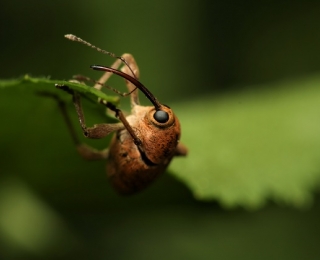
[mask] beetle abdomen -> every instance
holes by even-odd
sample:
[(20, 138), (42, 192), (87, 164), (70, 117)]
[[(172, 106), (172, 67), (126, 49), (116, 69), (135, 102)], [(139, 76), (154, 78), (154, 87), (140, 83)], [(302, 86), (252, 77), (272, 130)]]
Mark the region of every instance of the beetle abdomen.
[(109, 156), (107, 166), (107, 174), (114, 188), (121, 194), (131, 194), (139, 191), (145, 188), (157, 178), (166, 168), (170, 162), (171, 158), (160, 164), (152, 165), (143, 156), (126, 130), (123, 130), (118, 132), (112, 139), (109, 150)]

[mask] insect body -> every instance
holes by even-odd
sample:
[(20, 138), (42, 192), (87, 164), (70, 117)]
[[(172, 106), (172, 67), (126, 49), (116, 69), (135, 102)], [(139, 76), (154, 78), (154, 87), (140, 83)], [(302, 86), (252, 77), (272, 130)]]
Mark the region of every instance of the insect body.
[[(66, 115), (65, 109), (62, 109), (76, 144), (78, 152), (85, 158), (90, 160), (103, 159), (107, 159), (107, 173), (115, 189), (122, 194), (130, 194), (141, 190), (148, 186), (155, 178), (165, 170), (174, 156), (184, 156), (188, 153), (186, 147), (179, 142), (180, 138), (180, 124), (178, 119), (170, 108), (160, 103), (153, 95), (139, 80), (139, 69), (132, 55), (126, 54), (118, 57), (111, 53), (102, 50), (72, 35), (65, 35), (69, 39), (81, 42), (117, 58), (116, 62), (110, 67), (99, 66), (95, 65), (90, 67), (96, 70), (106, 71), (94, 87), (100, 89), (113, 73), (125, 79), (128, 90), (131, 97), (131, 114), (125, 117), (121, 110), (115, 107), (114, 105), (102, 100), (100, 102), (115, 113), (120, 123), (109, 124), (101, 123), (88, 128), (86, 125), (79, 94), (75, 92), (66, 86), (57, 85), (58, 88), (66, 91), (73, 96), (73, 100), (84, 135), (89, 138), (102, 138), (113, 132), (115, 132), (110, 144), (109, 149), (98, 151), (84, 144), (81, 144), (75, 136), (70, 121)], [(140, 106), (138, 95), (138, 90), (141, 90), (151, 102), (154, 106)], [(121, 70), (117, 70), (122, 62), (124, 65)]]

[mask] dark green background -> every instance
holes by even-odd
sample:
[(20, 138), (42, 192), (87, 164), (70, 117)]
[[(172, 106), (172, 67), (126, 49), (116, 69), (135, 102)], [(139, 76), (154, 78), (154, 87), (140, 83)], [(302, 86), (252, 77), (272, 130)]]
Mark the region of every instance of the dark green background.
[[(104, 49), (120, 54), (126, 52), (133, 53), (141, 69), (141, 79), (162, 102), (170, 104), (214, 92), (216, 95), (230, 91), (259, 86), (263, 83), (289, 78), (301, 77), (320, 72), (320, 3), (296, 1), (270, 1), (266, 4), (254, 1), (156, 1), (32, 1), (6, 1), (1, 3), (0, 14), (1, 42), (1, 78), (12, 78), (29, 73), (34, 76), (50, 76), (55, 79), (68, 79), (75, 74), (83, 74), (97, 78), (100, 73), (89, 70), (89, 64), (109, 64), (114, 60), (83, 46), (64, 39), (63, 34), (73, 33)], [(84, 162), (75, 154), (63, 124), (56, 115), (56, 107), (46, 99), (32, 105), (36, 98), (26, 101), (12, 90), (0, 106), (3, 125), (8, 126), (11, 121), (19, 123), (21, 111), (30, 115), (27, 122), (14, 129), (4, 126), (1, 135), (1, 189), (12, 186), (12, 190), (29, 191), (38, 202), (59, 218), (62, 223), (54, 234), (46, 232), (52, 242), (49, 246), (35, 246), (32, 250), (4, 233), (0, 236), (0, 256), (4, 259), (117, 259), (320, 259), (319, 241), (320, 229), (319, 223), (320, 201), (318, 196), (313, 207), (303, 212), (270, 204), (255, 212), (247, 212), (241, 209), (226, 211), (214, 202), (203, 203), (194, 200), (186, 187), (167, 174), (147, 191), (132, 198), (122, 198), (114, 194), (106, 180), (103, 162), (92, 163)], [(32, 230), (39, 230), (38, 222), (30, 219), (30, 233), (23, 235), (31, 240), (34, 236)], [(34, 128), (50, 133), (46, 138), (34, 136)], [(58, 151), (49, 148), (61, 141), (62, 150)], [(16, 165), (25, 157), (29, 158), (25, 163)], [(12, 225), (19, 226), (13, 217)], [(52, 228), (44, 226), (44, 233)]]

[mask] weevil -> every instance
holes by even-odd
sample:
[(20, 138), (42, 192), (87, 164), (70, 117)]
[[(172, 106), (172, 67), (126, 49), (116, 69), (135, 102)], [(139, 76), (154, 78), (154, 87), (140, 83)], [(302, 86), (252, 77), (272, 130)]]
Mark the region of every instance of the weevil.
[[(79, 153), (84, 158), (89, 160), (106, 159), (107, 161), (106, 172), (114, 188), (121, 194), (131, 194), (144, 189), (158, 177), (166, 168), (174, 156), (187, 156), (187, 148), (179, 142), (181, 133), (179, 120), (170, 107), (160, 103), (157, 99), (139, 80), (140, 71), (134, 58), (131, 54), (125, 54), (119, 56), (101, 49), (73, 35), (64, 35), (69, 40), (80, 42), (98, 50), (117, 59), (110, 67), (95, 65), (90, 66), (92, 69), (105, 72), (101, 78), (95, 82), (94, 88), (100, 90), (105, 84), (112, 74), (118, 75), (124, 79), (129, 92), (121, 95), (130, 95), (131, 99), (131, 114), (127, 116), (119, 109), (111, 103), (101, 100), (99, 102), (115, 113), (116, 118), (121, 122), (117, 123), (103, 123), (88, 127), (85, 122), (85, 118), (80, 99), (80, 95), (65, 85), (56, 85), (56, 87), (71, 94), (75, 108), (84, 136), (88, 138), (99, 139), (105, 137), (113, 132), (115, 132), (108, 149), (99, 151), (79, 141), (76, 135), (63, 103), (59, 102), (61, 109)], [(153, 106), (141, 106), (139, 101), (138, 89), (149, 99)], [(89, 79), (78, 75), (77, 80)], [(116, 93), (121, 93), (113, 89)], [(117, 70), (122, 66), (121, 70)]]

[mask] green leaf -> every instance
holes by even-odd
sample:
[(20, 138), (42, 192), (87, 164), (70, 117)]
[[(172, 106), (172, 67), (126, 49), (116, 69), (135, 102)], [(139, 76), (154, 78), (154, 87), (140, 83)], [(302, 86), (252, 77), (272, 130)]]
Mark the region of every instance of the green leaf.
[(182, 142), (189, 146), (190, 152), (187, 159), (180, 159), (173, 162), (171, 168), (176, 176), (188, 185), (198, 199), (205, 200), (217, 199), (223, 206), (232, 207), (239, 205), (248, 208), (259, 208), (269, 200), (299, 207), (310, 205), (312, 198), (312, 192), (319, 186), (320, 172), (320, 81), (318, 77), (305, 80), (287, 81), (267, 86), (256, 86), (249, 90), (236, 93), (200, 98), (175, 106), (182, 125)]
[[(54, 91), (54, 84), (62, 85), (66, 85), (70, 88), (84, 95), (90, 99), (95, 101), (100, 98), (112, 103), (117, 104), (119, 100), (119, 98), (115, 96), (109, 96), (105, 94), (105, 93), (94, 88), (83, 84), (73, 82), (57, 80), (53, 80), (46, 78), (33, 78), (27, 75), (26, 75), (18, 79), (6, 80), (0, 80), (0, 88), (14, 87), (21, 86), (25, 87), (25, 89), (29, 88), (33, 91)], [(59, 93), (63, 93), (63, 91), (58, 91)]]
[[(182, 129), (182, 142), (189, 148), (188, 157), (175, 158), (169, 168), (170, 173), (188, 186), (198, 200), (217, 200), (227, 208), (241, 206), (250, 209), (260, 208), (269, 200), (301, 208), (311, 204), (314, 191), (319, 187), (320, 173), (320, 87), (320, 78), (315, 77), (303, 80), (282, 82), (267, 86), (257, 86), (244, 91), (216, 96), (199, 97), (184, 103), (170, 104), (181, 121)], [(92, 185), (97, 185), (97, 177), (103, 175), (103, 166), (91, 164), (92, 172), (100, 172), (94, 175), (88, 175), (80, 169), (88, 162), (83, 162), (71, 148), (71, 142), (55, 103), (43, 98), (35, 97), (34, 93), (40, 90), (55, 91), (64, 97), (69, 98), (69, 109), (77, 125), (77, 120), (74, 109), (70, 101), (70, 95), (55, 89), (54, 84), (65, 84), (92, 100), (97, 100), (97, 96), (112, 102), (117, 102), (118, 98), (109, 96), (88, 86), (69, 82), (25, 77), (20, 79), (0, 81), (2, 92), (0, 96), (0, 106), (1, 116), (6, 123), (2, 128), (3, 139), (2, 152), (4, 161), (2, 165), (4, 173), (22, 172), (25, 177), (37, 182), (43, 191), (47, 191), (56, 181), (56, 187), (62, 188), (65, 179), (75, 180), (80, 172), (92, 180)], [(88, 102), (83, 105), (89, 124), (100, 123), (103, 117), (89, 106), (93, 102)], [(57, 163), (61, 159), (71, 161), (67, 165)], [(27, 149), (28, 153), (18, 153)], [(11, 120), (4, 120), (7, 116)], [(108, 185), (101, 181), (101, 185)], [(100, 141), (105, 145), (106, 141)]]

